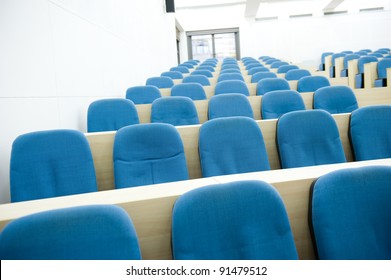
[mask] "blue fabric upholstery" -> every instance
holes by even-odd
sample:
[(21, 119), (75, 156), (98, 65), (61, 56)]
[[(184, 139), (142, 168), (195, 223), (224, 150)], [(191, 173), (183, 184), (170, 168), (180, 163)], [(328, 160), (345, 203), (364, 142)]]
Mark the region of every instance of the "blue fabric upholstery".
[(343, 70), (341, 70), (341, 77), (348, 77), (348, 65), (349, 61), (360, 58), (360, 55), (356, 54), (349, 54), (345, 56), (343, 60)]
[(10, 180), (11, 202), (15, 202), (84, 193), (97, 191), (95, 171), (90, 147), (84, 134), (81, 131), (60, 129), (56, 130), (41, 131), (24, 134), (16, 138), (12, 146), (10, 166)]
[(247, 96), (249, 96), (249, 91), (247, 86), (245, 82), (237, 80), (228, 80), (226, 81), (218, 82), (215, 87), (215, 95), (229, 93), (238, 93), (243, 94)]
[(241, 74), (241, 71), (238, 69), (225, 69), (220, 71), (220, 75), (230, 73), (234, 73)]
[(191, 98), (193, 100), (203, 100), (207, 99), (205, 91), (203, 87), (198, 83), (192, 83), (188, 82), (190, 83), (185, 83), (174, 85), (174, 86), (171, 90), (171, 96), (183, 96)]
[(207, 70), (211, 72), (215, 72), (215, 68), (211, 66), (203, 65), (202, 67), (202, 65), (198, 67), (197, 66), (197, 70)]
[(288, 82), (285, 79), (281, 78), (266, 78), (261, 80), (260, 80), (257, 85), (256, 92), (257, 95), (263, 95), (268, 92), (278, 90), (290, 90), (290, 86)]
[(287, 113), (280, 117), (277, 124), (277, 144), (282, 168), (289, 168), (346, 162), (346, 160), (337, 125), (332, 116), (324, 110), (306, 110), (304, 111), (296, 111)]
[(322, 109), (327, 111), (331, 114), (350, 113), (355, 110), (358, 109), (358, 105), (355, 94), (351, 88), (347, 86), (330, 86), (324, 87), (319, 89), (315, 91), (313, 98), (313, 109)]
[(270, 71), (267, 67), (261, 66), (257, 66), (259, 67), (250, 68), (252, 69), (248, 70), (248, 75), (254, 75), (255, 73), (262, 72), (270, 72)]
[(285, 79), (289, 81), (292, 80), (298, 80), (303, 77), (311, 76), (311, 74), (308, 70), (304, 69), (293, 69), (288, 71), (285, 76)]
[(194, 71), (189, 74), (192, 75), (203, 75), (209, 78), (212, 78), (213, 76), (212, 72), (208, 70), (194, 70)]
[(278, 67), (277, 73), (286, 73), (290, 70), (299, 69), (299, 67), (295, 65), (282, 65)]
[(345, 53), (336, 53), (332, 55), (331, 62), (331, 66), (329, 70), (329, 75), (331, 78), (335, 77), (335, 61), (337, 58), (344, 57), (348, 54)]
[(182, 96), (171, 96), (157, 99), (152, 103), (151, 114), (151, 122), (163, 123), (167, 123), (171, 124), (175, 126), (199, 124), (199, 120), (197, 110), (194, 103), (191, 98)]
[(183, 79), (182, 83), (198, 83), (203, 86), (210, 86), (210, 82), (208, 78), (206, 76), (202, 75), (189, 75), (191, 76), (187, 76)]
[(287, 62), (279, 61), (278, 61), (273, 63), (270, 65), (271, 70), (272, 69), (278, 69), (280, 66), (287, 65), (289, 64)]
[(172, 79), (183, 79), (183, 74), (179, 71), (166, 71), (168, 72), (164, 72), (160, 75), (163, 77), (168, 77)]
[(199, 140), (199, 149), (201, 168), (203, 176), (206, 177), (230, 174), (268, 170), (270, 169), (268, 158), (261, 130), (255, 120), (247, 117), (227, 117), (210, 120), (203, 124), (200, 129)]
[(325, 58), (330, 55), (333, 55), (333, 52), (324, 52), (323, 54), (322, 52), (321, 59), (321, 64), (319, 65), (319, 69), (320, 71), (324, 71), (325, 69)]
[(375, 86), (378, 87), (388, 86), (387, 85), (387, 80), (386, 82), (387, 76), (387, 68), (391, 68), (391, 58), (384, 58), (378, 62), (377, 68), (378, 78), (375, 82)]
[(247, 117), (254, 118), (254, 116), (251, 105), (248, 99), (245, 95), (236, 93), (230, 93), (228, 94), (222, 94), (213, 96), (209, 101), (208, 112), (208, 119), (212, 119), (221, 117), (238, 116), (243, 116)]
[(370, 106), (359, 108), (351, 114), (350, 127), (350, 137), (355, 158), (358, 161), (385, 158), (391, 158), (391, 132), (390, 128), (391, 120), (391, 105), (378, 105), (376, 106)]
[(279, 90), (277, 91), (272, 91), (263, 95), (262, 99), (261, 108), (261, 113), (262, 119), (273, 119), (278, 118), (284, 114), (288, 112), (300, 110), (305, 110), (305, 105), (302, 97), (297, 91), (293, 90)]
[(156, 99), (161, 97), (161, 94), (159, 90), (156, 86), (148, 85), (144, 86), (135, 86), (127, 89), (126, 94), (126, 99), (132, 100), (131, 101), (135, 104), (150, 104)]
[(286, 210), (282, 200), (277, 191), (270, 184), (260, 181), (239, 181), (217, 185), (212, 185), (196, 189), (183, 194), (175, 203), (173, 208), (172, 237), (173, 258), (177, 260), (236, 260), (265, 259), (269, 260), (288, 259), (294, 260), (298, 257)]
[(276, 73), (268, 71), (257, 72), (252, 75), (251, 79), (251, 83), (257, 83), (261, 80), (267, 78), (277, 78), (277, 77)]
[(240, 70), (240, 67), (236, 64), (226, 64), (221, 66), (221, 70), (232, 69), (236, 69)]
[(152, 77), (147, 79), (146, 84), (147, 85), (151, 85), (155, 86), (159, 88), (171, 88), (174, 84), (173, 80), (169, 77), (164, 77), (164, 76), (162, 77)]
[(189, 179), (183, 145), (182, 141), (175, 127), (169, 124), (159, 123), (150, 123), (129, 126), (119, 129), (115, 136), (113, 155), (115, 184), (116, 188), (122, 188), (162, 183)]
[(135, 106), (133, 102), (127, 99), (118, 98), (112, 99), (104, 99), (95, 101), (91, 103), (88, 109), (87, 118), (87, 131), (89, 132), (112, 131), (117, 130), (122, 127), (133, 124), (139, 123), (138, 113)]
[(280, 62), (281, 60), (273, 58), (271, 59), (267, 59), (265, 62), (266, 65), (270, 65), (275, 62)]
[(248, 70), (248, 71), (254, 68), (261, 67), (261, 64), (258, 62), (252, 62), (250, 63), (245, 65), (246, 70)]
[(323, 87), (330, 86), (330, 82), (329, 81), (326, 77), (322, 76), (306, 76), (308, 77), (303, 77), (298, 80), (297, 88), (298, 92), (314, 92), (318, 89)]
[(91, 205), (44, 211), (19, 218), (6, 225), (0, 236), (0, 259), (19, 260), (124, 260), (141, 259), (137, 236), (132, 221), (125, 211), (118, 206), (110, 205)]
[(176, 66), (178, 67), (174, 67), (170, 68), (170, 71), (177, 71), (183, 73), (183, 74), (188, 73), (190, 72), (188, 68), (183, 66)]
[(319, 258), (325, 260), (331, 259), (338, 260), (367, 260), (376, 259), (391, 260), (391, 240), (390, 236), (391, 228), (391, 190), (390, 186), (391, 178), (391, 168), (387, 166), (367, 166), (367, 167), (344, 169), (333, 172), (320, 177), (314, 184), (311, 190), (311, 200), (309, 218), (315, 244)]
[(193, 69), (194, 67), (194, 65), (190, 63), (185, 63), (187, 62), (180, 64), (179, 65), (179, 66), (183, 66), (188, 68), (189, 69)]
[(217, 82), (225, 81), (230, 80), (236, 80), (243, 81), (244, 83), (244, 79), (242, 75), (243, 74), (237, 73), (223, 73), (225, 74), (221, 74), (218, 78)]

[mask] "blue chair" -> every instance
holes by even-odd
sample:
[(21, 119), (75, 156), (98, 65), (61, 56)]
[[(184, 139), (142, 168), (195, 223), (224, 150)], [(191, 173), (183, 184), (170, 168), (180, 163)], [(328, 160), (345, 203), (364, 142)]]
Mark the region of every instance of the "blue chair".
[(194, 67), (195, 66), (191, 63), (185, 63), (187, 62), (183, 63), (182, 63), (177, 66), (183, 66), (189, 69), (193, 69)]
[(278, 90), (290, 90), (290, 86), (288, 82), (285, 79), (281, 78), (266, 78), (261, 80), (257, 83), (256, 92), (257, 95), (263, 95), (268, 92)]
[(242, 75), (243, 74), (238, 73), (226, 73), (222, 74), (218, 77), (217, 82), (232, 80), (236, 80), (243, 81), (244, 83), (244, 79)]
[(123, 188), (163, 183), (189, 179), (184, 150), (182, 141), (178, 132), (175, 127), (169, 124), (161, 123), (149, 123), (145, 124), (138, 124), (121, 128), (115, 135), (113, 152), (114, 174), (115, 188)]
[(261, 113), (262, 119), (275, 119), (280, 117), (284, 114), (292, 111), (305, 110), (305, 105), (302, 97), (297, 91), (293, 90), (279, 90), (273, 91), (267, 93), (262, 96), (261, 109)]
[(318, 89), (323, 87), (330, 86), (330, 82), (326, 77), (322, 76), (306, 76), (308, 77), (303, 77), (298, 80), (297, 87), (298, 92), (314, 92)]
[(247, 85), (243, 81), (235, 80), (229, 80), (225, 81), (219, 82), (216, 84), (215, 91), (215, 95), (229, 93), (240, 93), (249, 96), (249, 91)]
[(208, 186), (189, 191), (178, 198), (173, 207), (172, 222), (172, 243), (173, 259), (178, 260), (250, 260), (261, 259), (270, 260), (287, 259), (296, 260), (298, 257), (288, 218), (282, 199), (276, 190), (268, 183), (261, 181), (239, 181), (235, 182)]
[(240, 70), (240, 67), (236, 64), (226, 64), (221, 66), (221, 70), (232, 69), (236, 69)]
[(215, 68), (211, 66), (204, 65), (200, 65), (202, 66), (197, 67), (197, 70), (207, 70), (213, 73), (214, 71), (215, 73)]
[(308, 70), (304, 69), (292, 69), (294, 70), (290, 70), (285, 74), (285, 78), (287, 81), (298, 80), (302, 78), (302, 77), (306, 77), (311, 76), (311, 74)]
[(173, 80), (171, 78), (162, 76), (164, 77), (152, 77), (147, 79), (146, 84), (147, 85), (152, 85), (157, 87), (158, 88), (171, 88), (174, 84)]
[(170, 68), (170, 71), (177, 71), (182, 73), (183, 74), (189, 73), (189, 71), (190, 73), (189, 68), (182, 66), (176, 66), (178, 67), (174, 67)]
[(270, 65), (275, 62), (280, 62), (281, 60), (273, 58), (274, 59), (267, 59), (265, 62), (266, 65)]
[(270, 71), (267, 67), (261, 66), (257, 66), (259, 67), (250, 68), (252, 69), (248, 70), (248, 75), (253, 75), (259, 72), (270, 72)]
[(354, 156), (357, 161), (387, 158), (391, 158), (391, 132), (390, 128), (391, 120), (391, 105), (377, 105), (375, 106), (369, 106), (360, 108), (354, 111), (351, 115), (349, 132)]
[(371, 53), (366, 56), (369, 56), (374, 57), (380, 59), (381, 59), (385, 56), (381, 53), (375, 52), (373, 53)]
[(358, 109), (358, 105), (356, 97), (353, 91), (350, 87), (346, 86), (329, 86), (318, 89), (314, 92), (313, 99), (313, 109), (323, 109), (331, 114), (350, 113), (355, 110)]
[(355, 81), (355, 88), (363, 88), (364, 86), (364, 65), (371, 62), (377, 62), (378, 60), (376, 57), (367, 55), (368, 56), (363, 56), (358, 59), (358, 74), (356, 74)]
[(326, 70), (325, 67), (325, 58), (330, 55), (332, 55), (335, 53), (331, 52), (324, 52), (323, 54), (322, 52), (321, 59), (321, 64), (319, 65), (319, 69), (320, 71), (324, 71)]
[(0, 236), (0, 256), (2, 260), (137, 260), (141, 259), (141, 255), (136, 232), (131, 219), (121, 207), (113, 205), (91, 205), (44, 211), (19, 218), (6, 225)]
[(251, 83), (257, 83), (261, 80), (267, 78), (277, 78), (277, 77), (276, 73), (272, 72), (270, 72), (269, 70), (267, 71), (258, 72), (252, 75), (251, 79)]
[(135, 104), (150, 104), (156, 99), (161, 97), (160, 89), (155, 86), (149, 85), (145, 85), (147, 86), (136, 86), (128, 88), (126, 92), (126, 99), (132, 100), (131, 101)]
[(213, 96), (209, 101), (208, 112), (208, 120), (222, 117), (239, 116), (243, 116), (247, 117), (254, 118), (253, 110), (250, 103), (248, 99), (245, 95), (236, 93), (229, 93), (223, 94)]
[(199, 61), (193, 60), (189, 60), (184, 63), (189, 63), (195, 66), (198, 65)]
[(168, 72), (163, 72), (161, 75), (161, 77), (168, 77), (172, 79), (183, 79), (183, 74), (179, 71), (166, 71)]
[(189, 75), (191, 76), (187, 76), (183, 79), (182, 83), (198, 83), (203, 86), (209, 86), (211, 85), (209, 80), (206, 76), (202, 75)]
[(343, 60), (343, 70), (341, 70), (341, 77), (348, 77), (348, 65), (349, 61), (360, 58), (360, 55), (356, 54), (349, 54), (345, 56)]
[(212, 78), (213, 76), (212, 72), (207, 70), (194, 70), (194, 71), (189, 74), (192, 75), (203, 75), (209, 78)]
[(245, 65), (246, 70), (248, 71), (254, 68), (261, 67), (262, 67), (261, 63), (257, 62), (252, 62), (250, 63)]
[(277, 73), (281, 73), (282, 74), (286, 73), (290, 70), (299, 69), (299, 67), (295, 65), (282, 65), (278, 67), (277, 72)]
[(114, 98), (110, 99), (104, 99), (95, 101), (90, 104), (88, 108), (87, 117), (87, 131), (91, 132), (114, 131), (120, 128), (125, 126), (139, 123), (139, 119), (138, 115), (137, 110), (133, 102), (127, 99), (119, 98)]
[(270, 65), (271, 70), (272, 69), (278, 69), (280, 66), (287, 65), (289, 64), (287, 62), (278, 61), (273, 63)]
[(279, 152), (280, 160), (282, 168), (290, 168), (347, 162), (346, 160), (337, 125), (332, 116), (327, 112), (323, 110), (305, 110), (290, 112), (285, 114), (280, 117), (277, 123), (277, 145)]
[(225, 69), (220, 71), (220, 75), (230, 73), (236, 73), (241, 74), (241, 71), (238, 69)]
[(198, 83), (192, 83), (188, 82), (190, 83), (185, 83), (174, 85), (174, 86), (171, 90), (171, 96), (183, 96), (191, 98), (193, 100), (203, 100), (207, 99), (205, 91), (203, 87), (203, 86)]
[(52, 130), (34, 132), (21, 135), (16, 138), (12, 145), (10, 165), (10, 182), (11, 202), (16, 202), (85, 193), (98, 191), (97, 187), (96, 178), (92, 155), (89, 144), (84, 134), (81, 131), (62, 129)]
[(379, 79), (375, 80), (375, 87), (383, 87), (387, 86), (387, 68), (391, 68), (391, 58), (384, 58), (378, 62), (377, 69), (378, 78)]
[(151, 112), (151, 123), (167, 123), (171, 124), (175, 126), (199, 124), (199, 120), (197, 110), (193, 101), (193, 100), (188, 97), (180, 96), (172, 96), (168, 97), (164, 97), (156, 100), (152, 103)]
[(199, 151), (201, 167), (203, 177), (217, 176), (231, 174), (269, 170), (270, 166), (261, 130), (255, 120), (247, 117), (226, 117), (224, 118), (217, 118), (206, 122), (201, 126), (199, 136)]
[(331, 66), (329, 70), (329, 75), (331, 78), (335, 77), (335, 61), (337, 58), (344, 57), (348, 54), (342, 52), (340, 53), (336, 53), (332, 55), (331, 64)]
[(391, 168), (387, 166), (366, 166), (368, 167), (341, 169), (322, 176), (314, 182), (310, 192), (309, 220), (316, 253), (319, 259), (326, 260), (391, 260), (391, 239), (389, 238), (391, 230), (391, 213), (390, 209), (391, 193), (390, 183), (391, 179)]

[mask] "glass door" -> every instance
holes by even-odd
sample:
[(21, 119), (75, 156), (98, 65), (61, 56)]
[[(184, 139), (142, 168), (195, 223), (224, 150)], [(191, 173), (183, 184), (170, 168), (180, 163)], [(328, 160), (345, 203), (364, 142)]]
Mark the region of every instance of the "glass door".
[(202, 61), (203, 61), (209, 58), (212, 58), (213, 56), (214, 51), (213, 50), (212, 35), (195, 35), (197, 36), (192, 36), (191, 40), (192, 48), (192, 53), (193, 55), (191, 59), (196, 59)]

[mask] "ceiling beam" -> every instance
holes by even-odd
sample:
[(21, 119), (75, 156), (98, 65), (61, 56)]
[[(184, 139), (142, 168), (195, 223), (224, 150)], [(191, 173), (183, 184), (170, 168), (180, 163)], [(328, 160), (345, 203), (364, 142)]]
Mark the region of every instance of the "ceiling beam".
[(258, 11), (258, 10), (261, 0), (247, 0), (246, 2), (245, 17), (255, 17)]
[(323, 11), (331, 11), (338, 7), (343, 1), (344, 3), (344, 0), (331, 0), (327, 6), (323, 8)]

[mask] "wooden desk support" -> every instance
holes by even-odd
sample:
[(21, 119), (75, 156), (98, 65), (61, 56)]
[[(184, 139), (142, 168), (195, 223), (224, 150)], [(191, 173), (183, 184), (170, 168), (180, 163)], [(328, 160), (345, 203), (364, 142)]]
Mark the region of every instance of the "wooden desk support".
[(329, 73), (331, 66), (332, 68), (332, 55), (329, 55), (325, 57), (325, 71), (328, 78), (330, 78), (330, 71)]
[(340, 58), (335, 59), (335, 78), (340, 78), (341, 76), (341, 71), (342, 71), (344, 67), (343, 66), (344, 57), (340, 57)]
[(354, 59), (349, 61), (348, 62), (348, 85), (353, 89), (355, 89), (355, 80), (356, 76), (358, 73), (358, 59)]
[(367, 161), (309, 167), (250, 173), (215, 177), (140, 187), (60, 197), (54, 198), (0, 205), (0, 230), (10, 221), (29, 214), (55, 209), (85, 205), (108, 204), (118, 205), (127, 211), (135, 226), (139, 239), (143, 259), (172, 259), (171, 244), (171, 225), (173, 204), (180, 195), (193, 189), (208, 185), (243, 180), (261, 180), (272, 184), (280, 194), (286, 207), (296, 246), (300, 259), (314, 259), (314, 251), (308, 225), (309, 190), (312, 183), (318, 177), (338, 169), (375, 165), (386, 165), (391, 166), (391, 159), (382, 159), (384, 160)]
[(374, 87), (375, 80), (378, 78), (377, 71), (377, 62), (370, 62), (372, 63), (368, 63), (364, 64), (364, 88), (369, 89)]

